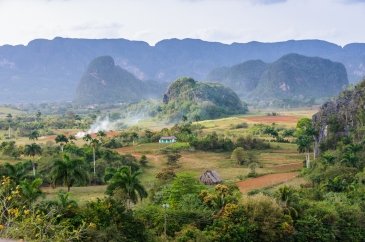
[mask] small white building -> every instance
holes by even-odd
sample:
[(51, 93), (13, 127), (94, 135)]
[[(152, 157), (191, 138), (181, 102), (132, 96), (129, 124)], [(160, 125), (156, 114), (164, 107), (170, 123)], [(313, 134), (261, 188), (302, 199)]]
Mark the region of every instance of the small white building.
[(159, 139), (159, 143), (173, 143), (177, 142), (177, 138), (174, 136), (164, 136)]

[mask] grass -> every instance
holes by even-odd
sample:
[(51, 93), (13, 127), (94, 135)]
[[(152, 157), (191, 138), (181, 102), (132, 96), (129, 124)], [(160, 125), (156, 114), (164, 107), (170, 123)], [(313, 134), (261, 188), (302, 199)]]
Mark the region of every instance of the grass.
[[(178, 161), (177, 173), (184, 172), (188, 172), (194, 175), (198, 179), (203, 172), (208, 169), (212, 169), (217, 171), (223, 180), (236, 182), (239, 181), (239, 177), (246, 177), (250, 170), (247, 166), (240, 166), (230, 159), (230, 153), (220, 153), (197, 151), (181, 151), (182, 158)], [(288, 143), (279, 143), (271, 142), (271, 149), (254, 151), (263, 167), (255, 169), (258, 174), (263, 174), (280, 173), (299, 170), (304, 159), (303, 154), (298, 154), (296, 145)], [(248, 134), (250, 129), (255, 123), (259, 123), (261, 119), (267, 121), (266, 113), (271, 112), (267, 110), (263, 111), (258, 110), (253, 113), (214, 120), (210, 120), (197, 122), (203, 126), (203, 133), (216, 132), (231, 137), (235, 137)], [(131, 154), (138, 158), (144, 154), (149, 161), (146, 167), (143, 167), (143, 173), (141, 177), (142, 182), (148, 190), (152, 188), (156, 179), (155, 177), (158, 172), (167, 167), (166, 157), (160, 153), (160, 150), (170, 145), (168, 144), (161, 144), (157, 143), (142, 144), (116, 149), (119, 154)], [(106, 186), (91, 186), (87, 187), (71, 187), (71, 197), (80, 203), (84, 203), (89, 200), (94, 200), (99, 197), (103, 197), (105, 192)], [(279, 115), (297, 117), (278, 124), (287, 127), (295, 127), (296, 124), (294, 120), (304, 117), (310, 117), (317, 110), (313, 109), (300, 109), (296, 110), (283, 110), (279, 111)], [(150, 121), (145, 121), (137, 125), (141, 127), (153, 130), (160, 130), (161, 128), (170, 127), (171, 125), (163, 123), (158, 123)], [(54, 189), (47, 187), (43, 189), (46, 194), (46, 199), (54, 199), (59, 190), (68, 190), (65, 188), (58, 188)], [(46, 144), (54, 141), (55, 136), (40, 137), (36, 143)], [(299, 186), (306, 181), (299, 177), (285, 183), (294, 186)], [(16, 144), (23, 145), (33, 143), (27, 138), (18, 138)], [(73, 134), (79, 130), (55, 130), (56, 134), (62, 133)], [(248, 128), (244, 128), (234, 129), (233, 127), (244, 122), (248, 123)], [(7, 162), (14, 162), (16, 161), (1, 156), (0, 163)], [(279, 185), (267, 189), (277, 189)], [(84, 142), (81, 140), (76, 143), (80, 145)]]
[[(76, 187), (71, 187), (70, 192), (70, 199), (76, 200), (76, 201), (81, 204), (85, 204), (87, 201), (96, 200), (97, 198), (101, 198), (105, 196), (104, 195), (106, 189), (106, 185), (101, 185), (103, 186), (98, 186)], [(57, 194), (59, 191), (63, 191), (67, 192), (67, 188), (65, 187), (59, 187), (55, 188), (49, 187), (45, 187), (41, 189), (45, 194), (46, 195), (45, 200), (54, 200), (57, 198)]]

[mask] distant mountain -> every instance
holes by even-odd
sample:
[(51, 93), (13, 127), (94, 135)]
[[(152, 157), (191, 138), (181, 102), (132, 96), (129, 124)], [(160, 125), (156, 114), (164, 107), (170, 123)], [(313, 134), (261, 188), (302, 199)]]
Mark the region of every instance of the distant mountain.
[(251, 60), (245, 62), (241, 64), (235, 65), (231, 67), (223, 67), (217, 68), (211, 71), (208, 75), (206, 79), (207, 80), (221, 83), (231, 88), (236, 91), (238, 95), (244, 96), (249, 93), (253, 91), (257, 86), (261, 77), (269, 65), (260, 60)]
[(287, 54), (294, 53), (325, 58), (343, 63), (347, 70), (351, 82), (358, 82), (365, 74), (365, 44), (350, 44), (343, 47), (323, 41), (315, 40), (288, 41), (275, 43), (267, 43), (251, 42), (244, 44), (234, 43), (229, 45), (220, 43), (189, 39), (180, 40), (176, 39), (164, 40), (152, 46), (140, 41), (131, 41), (123, 39), (99, 39), (99, 40), (56, 38), (52, 40), (37, 39), (32, 41), (26, 46), (20, 45), (12, 46), (8, 45), (0, 46), (0, 103), (59, 101), (67, 101), (72, 100), (80, 77), (90, 62), (96, 57), (108, 55), (114, 57), (115, 63), (142, 80), (155, 80), (161, 82), (170, 82), (182, 76), (191, 76), (202, 81), (212, 69), (222, 66), (230, 66), (250, 60), (255, 60), (259, 59), (265, 62), (270, 63)]
[(215, 81), (229, 86), (244, 98), (265, 100), (280, 99), (290, 99), (297, 98), (301, 99), (310, 98), (319, 98), (335, 96), (348, 84), (347, 72), (343, 64), (317, 57), (308, 57), (297, 54), (287, 54), (271, 64), (267, 64), (259, 60), (249, 61), (230, 67), (223, 67), (212, 70), (208, 75), (206, 79), (209, 81)]
[(268, 66), (267, 70), (262, 75), (257, 86), (252, 95), (254, 97), (258, 97), (267, 99), (274, 98), (318, 98), (335, 96), (348, 85), (347, 73), (343, 64), (331, 61), (326, 59), (315, 57), (307, 57), (296, 54), (290, 54), (281, 58)]
[(162, 114), (170, 119), (175, 121), (181, 119), (185, 116), (189, 120), (201, 120), (218, 118), (226, 115), (241, 114), (247, 112), (247, 107), (243, 105), (237, 95), (231, 89), (219, 84), (198, 82), (191, 78), (181, 78), (172, 83), (169, 87), (163, 99)]
[(161, 94), (159, 89), (161, 89), (160, 84), (153, 85), (153, 82), (145, 82), (138, 79), (132, 74), (118, 66), (114, 62), (113, 58), (109, 56), (103, 56), (95, 59), (91, 62), (82, 77), (77, 88), (75, 102), (82, 104), (90, 104), (113, 103), (123, 102), (126, 103), (134, 102), (152, 96), (157, 97)]

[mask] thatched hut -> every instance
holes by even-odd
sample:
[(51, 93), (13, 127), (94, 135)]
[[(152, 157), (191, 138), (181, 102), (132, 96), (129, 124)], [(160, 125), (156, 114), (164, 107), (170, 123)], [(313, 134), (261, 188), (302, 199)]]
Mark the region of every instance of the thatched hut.
[(217, 172), (213, 170), (206, 170), (200, 177), (200, 181), (205, 184), (208, 185), (213, 185), (218, 184), (222, 182), (222, 180), (219, 176)]

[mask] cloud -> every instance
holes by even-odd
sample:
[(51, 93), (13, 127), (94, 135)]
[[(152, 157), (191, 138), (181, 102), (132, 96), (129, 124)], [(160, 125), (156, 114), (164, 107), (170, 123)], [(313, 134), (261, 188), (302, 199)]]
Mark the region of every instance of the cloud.
[(365, 3), (365, 0), (338, 0), (342, 3), (346, 4), (350, 4), (363, 3)]
[(286, 0), (252, 0), (250, 1), (256, 4), (264, 4), (266, 5), (271, 4), (284, 3), (288, 1)]
[[(280, 3), (284, 3), (288, 1), (289, 0), (230, 0), (232, 1), (245, 2), (249, 2), (253, 4), (260, 4), (267, 5)], [(182, 0), (180, 1), (189, 2), (201, 2), (206, 1), (204, 2), (211, 1), (219, 1), (223, 2), (228, 0)], [(362, 0), (358, 0), (356, 1), (360, 1)], [(357, 0), (352, 0), (355, 1)]]

